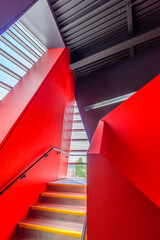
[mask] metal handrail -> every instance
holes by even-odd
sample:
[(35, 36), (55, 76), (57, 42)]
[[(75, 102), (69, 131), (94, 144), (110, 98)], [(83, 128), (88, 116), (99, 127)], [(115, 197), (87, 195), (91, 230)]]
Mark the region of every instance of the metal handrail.
[(86, 213), (83, 227), (82, 236), (81, 240), (85, 240), (86, 239), (86, 235), (87, 223), (87, 215)]
[(68, 157), (70, 154), (62, 150), (55, 147), (53, 147), (53, 150), (55, 150), (60, 153), (61, 152), (67, 155)]
[(62, 150), (55, 147), (52, 147), (36, 161), (30, 166), (25, 170), (23, 172), (21, 171), (23, 173), (19, 173), (17, 177), (15, 177), (15, 179), (10, 181), (10, 183), (0, 191), (0, 195), (1, 195), (7, 190), (16, 182), (20, 179), (22, 180), (26, 177), (26, 173), (31, 169), (40, 161), (45, 157), (45, 158), (48, 157), (49, 154), (52, 150), (56, 150), (57, 152), (58, 153), (56, 154), (63, 153), (68, 156), (69, 154), (66, 152)]

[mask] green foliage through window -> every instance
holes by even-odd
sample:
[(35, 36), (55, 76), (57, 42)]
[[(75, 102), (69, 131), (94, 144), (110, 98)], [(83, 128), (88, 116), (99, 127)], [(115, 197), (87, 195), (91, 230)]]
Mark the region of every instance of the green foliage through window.
[[(78, 177), (86, 177), (86, 167), (87, 166), (78, 164), (76, 165), (75, 166), (75, 176)], [(76, 162), (77, 163), (83, 163), (83, 160), (81, 156)]]

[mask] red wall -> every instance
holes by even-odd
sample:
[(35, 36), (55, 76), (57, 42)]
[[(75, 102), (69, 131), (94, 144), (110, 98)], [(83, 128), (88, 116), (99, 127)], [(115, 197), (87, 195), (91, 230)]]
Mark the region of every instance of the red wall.
[[(53, 146), (60, 148), (68, 152), (70, 144), (73, 110), (74, 93), (75, 81), (73, 73), (69, 68), (70, 61), (68, 49), (53, 49), (47, 51), (44, 55), (6, 97), (0, 104), (0, 114), (2, 117), (0, 120), (1, 141), (0, 160), (1, 171), (0, 178), (0, 185), (2, 188), (12, 179), (25, 167), (35, 159), (43, 154), (45, 150)], [(17, 222), (24, 218), (27, 214), (29, 206), (38, 200), (39, 193), (45, 190), (47, 182), (66, 176), (67, 172), (68, 160), (64, 154), (57, 155), (56, 151), (52, 151), (47, 158), (45, 158), (32, 169), (24, 180), (20, 180), (8, 190), (0, 196), (0, 204), (1, 240), (8, 240), (14, 232)]]
[(87, 228), (89, 240), (105, 240), (109, 239), (116, 240), (143, 240), (156, 240), (160, 239), (160, 230), (159, 226), (160, 220), (160, 193), (159, 189), (160, 183), (160, 150), (159, 146), (160, 142), (159, 138), (160, 134), (159, 92), (160, 86), (160, 74), (156, 78), (151, 81), (134, 95), (103, 118), (99, 123), (91, 143), (88, 155), (88, 187), (87, 206), (88, 224)]

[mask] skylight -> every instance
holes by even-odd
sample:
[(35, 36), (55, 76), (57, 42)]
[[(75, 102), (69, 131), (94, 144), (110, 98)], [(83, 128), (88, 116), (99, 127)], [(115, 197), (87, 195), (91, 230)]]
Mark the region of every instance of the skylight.
[(7, 31), (0, 36), (0, 53), (1, 51), (0, 60), (0, 102), (4, 98), (21, 79), (47, 50), (45, 46), (31, 33), (24, 27), (20, 21), (18, 21), (10, 27)]

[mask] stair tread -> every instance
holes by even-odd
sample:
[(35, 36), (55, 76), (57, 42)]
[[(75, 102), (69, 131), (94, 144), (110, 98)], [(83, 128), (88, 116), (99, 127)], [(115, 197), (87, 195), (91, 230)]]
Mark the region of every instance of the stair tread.
[[(77, 211), (81, 211), (86, 212), (86, 207), (84, 206), (68, 205), (60, 204), (44, 203), (36, 203), (38, 204), (34, 204), (33, 207), (35, 206), (36, 207), (52, 208), (61, 209), (68, 210)], [(31, 207), (32, 209), (32, 206)]]
[(78, 196), (82, 197), (86, 197), (86, 194), (84, 193), (68, 192), (64, 192), (54, 191), (44, 191), (46, 192), (42, 192), (41, 195), (45, 194), (46, 195), (59, 195), (64, 196), (62, 195), (67, 196), (77, 196), (78, 198)]
[(82, 187), (86, 188), (86, 185), (85, 185), (81, 183), (75, 184), (71, 182), (66, 183), (56, 182), (49, 182), (48, 185), (59, 186), (64, 186), (68, 187), (66, 186), (78, 187)]
[(35, 238), (28, 238), (18, 237), (14, 237), (16, 238), (12, 238), (12, 240), (35, 240)]
[(29, 217), (25, 219), (20, 222), (19, 225), (21, 227), (25, 226), (23, 225), (25, 224), (29, 226), (32, 225), (36, 225), (48, 227), (58, 229), (71, 231), (78, 232), (82, 232), (83, 226), (83, 224), (79, 223), (72, 222), (68, 222), (59, 220), (56, 220), (44, 218), (33, 218)]
[(14, 240), (35, 240), (35, 238), (31, 238), (23, 237), (25, 238), (21, 237), (15, 237), (11, 239)]

